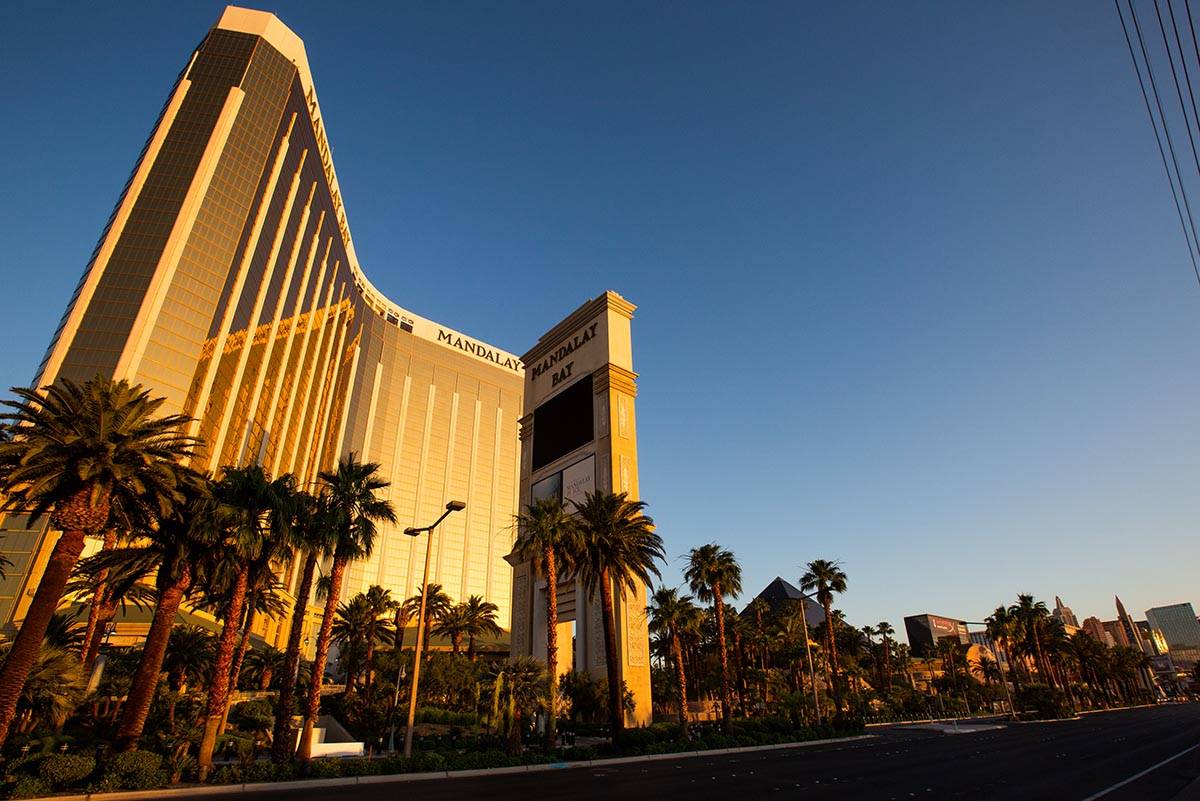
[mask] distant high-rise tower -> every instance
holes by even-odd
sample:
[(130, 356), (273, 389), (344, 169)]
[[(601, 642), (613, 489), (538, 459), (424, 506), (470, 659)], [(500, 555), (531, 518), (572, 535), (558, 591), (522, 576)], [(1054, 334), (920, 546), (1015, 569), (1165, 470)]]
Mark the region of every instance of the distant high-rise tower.
[(1060, 597), (1055, 596), (1055, 608), (1052, 615), (1065, 626), (1077, 629), (1081, 627), (1072, 609), (1064, 605)]
[(1190, 602), (1153, 608), (1146, 611), (1147, 621), (1152, 629), (1161, 632), (1176, 664), (1187, 667), (1200, 663), (1200, 623), (1197, 622), (1194, 610)]
[(1110, 648), (1115, 646), (1115, 642), (1112, 636), (1106, 629), (1103, 623), (1097, 617), (1093, 616), (1085, 619), (1082, 625), (1082, 629), (1101, 643)]
[(1120, 620), (1105, 621), (1102, 625), (1105, 631), (1113, 641), (1113, 647), (1132, 647), (1124, 628)]
[(1119, 598), (1115, 596), (1115, 603), (1119, 622), (1130, 647), (1134, 647), (1148, 655), (1153, 655), (1150, 650), (1133, 618), (1128, 614)]

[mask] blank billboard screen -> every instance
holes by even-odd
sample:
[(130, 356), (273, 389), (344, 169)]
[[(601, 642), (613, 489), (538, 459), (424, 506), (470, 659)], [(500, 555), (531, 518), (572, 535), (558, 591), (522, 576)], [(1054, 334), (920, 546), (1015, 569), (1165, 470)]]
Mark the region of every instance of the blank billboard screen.
[(587, 376), (537, 407), (534, 412), (532, 469), (536, 470), (592, 441), (594, 436), (592, 377)]

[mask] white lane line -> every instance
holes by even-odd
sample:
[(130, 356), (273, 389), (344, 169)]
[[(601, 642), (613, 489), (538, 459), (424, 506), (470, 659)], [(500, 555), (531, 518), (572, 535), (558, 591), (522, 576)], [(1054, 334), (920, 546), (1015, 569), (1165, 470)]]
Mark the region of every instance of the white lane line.
[(1193, 751), (1200, 747), (1200, 743), (1190, 747), (1165, 759), (1150, 767), (1124, 780), (1085, 798), (1083, 801), (1094, 801), (1128, 784)]

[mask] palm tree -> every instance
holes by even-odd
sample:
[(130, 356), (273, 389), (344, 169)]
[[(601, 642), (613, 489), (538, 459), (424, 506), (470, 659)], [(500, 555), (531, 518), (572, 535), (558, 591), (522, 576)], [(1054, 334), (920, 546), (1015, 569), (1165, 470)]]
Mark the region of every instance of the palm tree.
[(144, 576), (155, 575), (155, 610), (130, 687), (116, 736), (116, 750), (128, 750), (136, 748), (149, 712), (178, 610), (191, 591), (199, 574), (206, 574), (223, 538), (222, 510), (209, 493), (208, 482), (197, 476), (184, 487), (188, 499), (174, 516), (163, 520), (157, 528), (144, 532), (144, 544), (96, 554), (97, 567), (108, 566), (111, 581), (118, 580), (124, 584), (136, 583)]
[(320, 691), (327, 661), (330, 638), (345, 568), (350, 562), (368, 557), (373, 549), (376, 533), (376, 523), (396, 521), (395, 512), (390, 502), (377, 496), (389, 483), (378, 476), (380, 464), (360, 462), (352, 452), (340, 461), (335, 470), (318, 474), (328, 498), (333, 536), (329, 588), (325, 602), (324, 613), (316, 644), (316, 652), (309, 685), (300, 746), (300, 755), (307, 764), (312, 758), (313, 731), (320, 707)]
[[(865, 650), (866, 654), (871, 660), (876, 662), (876, 672), (878, 676), (882, 669), (875, 650), (874, 638), (877, 634), (877, 630), (871, 625), (861, 627), (860, 631), (862, 635), (866, 640), (866, 646)], [(882, 678), (877, 678), (880, 687), (882, 685)]]
[(891, 664), (891, 642), (890, 638), (895, 632), (894, 628), (886, 621), (880, 621), (875, 628), (876, 633), (880, 636), (882, 642), (884, 665), (883, 671), (884, 683), (885, 688), (890, 690), (892, 677)]
[(293, 708), (296, 691), (303, 627), (307, 607), (312, 593), (317, 562), (330, 547), (333, 528), (328, 494), (322, 493), (315, 495), (298, 490), (293, 497), (293, 516), (289, 530), (294, 550), (304, 556), (292, 612), (287, 644), (285, 648), (272, 742), (272, 759), (279, 764), (289, 761), (295, 752), (293, 728)]
[[(466, 626), (465, 631), (468, 638), (467, 656), (473, 662), (476, 658), (476, 639), (483, 637), (499, 637), (503, 631), (496, 621), (499, 610), (498, 604), (487, 601), (480, 595), (472, 595), (461, 605), (465, 607)], [(551, 694), (551, 698), (557, 697)]]
[[(107, 581), (107, 571), (101, 571), (91, 588), (88, 619), (84, 636), (81, 659), (84, 672), (89, 672), (93, 667), (103, 640), (103, 635), (108, 623), (115, 617), (117, 602)], [(110, 524), (104, 532), (101, 552), (111, 551), (117, 545), (117, 530)]]
[(174, 692), (178, 693), (186, 687), (201, 682), (211, 670), (213, 658), (216, 652), (217, 638), (213, 633), (202, 627), (194, 625), (176, 626), (170, 633), (168, 647), (162, 665), (163, 670), (167, 673), (168, 686)]
[(546, 609), (547, 643), (546, 662), (549, 685), (546, 735), (548, 746), (553, 747), (556, 740), (556, 706), (558, 678), (558, 644), (557, 640), (558, 610), (557, 588), (560, 574), (569, 574), (579, 540), (578, 526), (574, 517), (556, 497), (535, 501), (526, 507), (526, 512), (517, 517), (518, 536), (511, 555), (515, 560), (528, 563), (532, 577), (546, 580)]
[(666, 560), (661, 537), (654, 532), (652, 519), (644, 514), (645, 502), (629, 500), (625, 493), (614, 494), (597, 491), (586, 495), (583, 503), (577, 505), (580, 527), (580, 542), (575, 563), (577, 573), (591, 598), (599, 591), (603, 619), (610, 720), (613, 742), (621, 744), (623, 728), (623, 684), (618, 660), (614, 598), (614, 587), (633, 595), (641, 591), (643, 598), (638, 607), (644, 607), (645, 586), (651, 582), (651, 576), (660, 576), (655, 560)]
[(1017, 633), (1018, 623), (1008, 607), (1001, 605), (995, 609), (991, 615), (985, 618), (986, 632), (997, 645), (1000, 652), (998, 658), (1003, 672), (1003, 663), (1007, 663), (1012, 670), (1014, 689), (1020, 690), (1020, 683), (1012, 653), (1011, 645)]
[(99, 535), (108, 523), (114, 495), (139, 503), (165, 518), (180, 500), (181, 460), (190, 454), (194, 441), (182, 432), (188, 418), (178, 415), (157, 416), (165, 398), (153, 398), (140, 386), (98, 376), (82, 386), (66, 379), (44, 389), (12, 388), (18, 399), (1, 402), (15, 411), (1, 416), (9, 435), (0, 440), (0, 496), (4, 497), (2, 511), (28, 513), (32, 522), (48, 514), (51, 527), (62, 532), (54, 546), (22, 625), (0, 669), (0, 748), (6, 742), (22, 688), (38, 656), (46, 628), (55, 611), (87, 537)]
[(1032, 594), (1018, 594), (1017, 603), (1009, 607), (1009, 614), (1014, 618), (1020, 638), (1025, 649), (1032, 657), (1041, 680), (1053, 686), (1054, 683), (1047, 666), (1041, 640), (1041, 631), (1044, 621), (1049, 618), (1049, 611), (1044, 602), (1035, 600)]
[(433, 634), (448, 638), (451, 642), (452, 654), (456, 656), (460, 653), (463, 639), (466, 635), (468, 625), (465, 604), (459, 603), (450, 608), (433, 627)]
[(186, 688), (204, 681), (211, 673), (213, 659), (216, 649), (217, 638), (208, 630), (195, 625), (187, 625), (174, 627), (170, 632), (168, 646), (162, 662), (162, 668), (166, 672), (168, 687), (171, 692), (168, 709), (168, 720), (174, 721), (177, 696)]
[[(86, 679), (82, 672), (80, 663), (75, 655), (47, 643), (43, 643), (18, 700), (16, 720), (18, 733), (27, 734), (40, 724), (60, 732), (66, 721), (86, 696)], [(0, 648), (0, 654), (6, 653), (10, 646), (6, 644)]]
[[(429, 659), (428, 642), (434, 623), (443, 619), (449, 612), (453, 605), (452, 599), (443, 589), (440, 583), (430, 582), (426, 595), (425, 618), (425, 634), (422, 642), (417, 644)], [(421, 587), (418, 587), (416, 593), (404, 601), (402, 605), (408, 620), (420, 617), (421, 595)]]
[(357, 679), (363, 664), (372, 611), (365, 595), (360, 593), (345, 603), (339, 605), (331, 632), (331, 641), (339, 646), (339, 650), (346, 675), (345, 693), (350, 694), (356, 689)]
[(710, 543), (691, 550), (684, 576), (693, 592), (700, 601), (713, 604), (715, 613), (721, 676), (722, 714), (724, 723), (728, 726), (731, 716), (731, 700), (726, 639), (724, 607), (724, 596), (737, 598), (741, 592), (741, 569), (733, 553), (714, 543)]
[(833, 595), (845, 592), (847, 587), (847, 577), (837, 561), (823, 560), (815, 560), (807, 564), (807, 570), (800, 579), (801, 588), (806, 591), (814, 591), (818, 602), (822, 604), (825, 614), (825, 630), (828, 676), (834, 699), (835, 709), (839, 714), (842, 710), (842, 696), (839, 678), (834, 614), (832, 609)]
[(214, 495), (226, 509), (230, 536), (223, 553), (224, 559), (218, 580), (227, 592), (223, 599), (224, 622), (208, 691), (205, 724), (198, 751), (198, 776), (203, 782), (211, 769), (214, 749), (226, 711), (236, 645), (241, 635), (244, 613), (253, 575), (266, 569), (279, 558), (286, 558), (289, 541), (287, 530), (290, 521), (287, 503), (293, 480), (287, 475), (272, 482), (260, 465), (250, 465), (242, 468), (225, 468), (221, 480), (213, 486)]
[(378, 585), (371, 585), (364, 595), (371, 612), (370, 619), (368, 623), (367, 640), (365, 659), (365, 686), (369, 688), (373, 682), (373, 664), (374, 650), (377, 642), (382, 634), (386, 636), (389, 623), (384, 617), (398, 607), (398, 602), (392, 598), (391, 591)]
[(687, 720), (687, 685), (682, 646), (682, 635), (697, 622), (696, 609), (690, 596), (679, 594), (677, 589), (663, 586), (653, 592), (647, 612), (649, 619), (649, 629), (651, 633), (664, 637), (668, 640), (672, 657), (675, 664), (678, 688), (679, 724), (686, 732)]
[(522, 720), (534, 714), (548, 700), (545, 695), (547, 685), (544, 666), (534, 658), (526, 656), (518, 656), (507, 662), (494, 664), (491, 673), (492, 692), (495, 706), (505, 708), (508, 721), (508, 750), (510, 755), (520, 754), (521, 748)]
[(246, 655), (243, 668), (248, 679), (252, 681), (259, 691), (268, 691), (274, 677), (278, 675), (284, 663), (285, 656), (283, 651), (265, 644), (262, 648), (252, 648)]

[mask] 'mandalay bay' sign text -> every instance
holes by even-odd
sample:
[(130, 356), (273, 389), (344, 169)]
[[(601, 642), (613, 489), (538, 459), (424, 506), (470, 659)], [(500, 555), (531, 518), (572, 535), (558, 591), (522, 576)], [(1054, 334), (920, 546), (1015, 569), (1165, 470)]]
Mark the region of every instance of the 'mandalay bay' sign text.
[[(596, 337), (599, 321), (592, 323), (579, 331), (569, 340), (545, 357), (532, 367), (532, 376), (534, 380), (549, 371), (589, 341)], [(563, 379), (571, 375), (571, 365), (567, 365), (563, 370), (555, 373), (555, 379), (552, 383), (556, 385)]]

